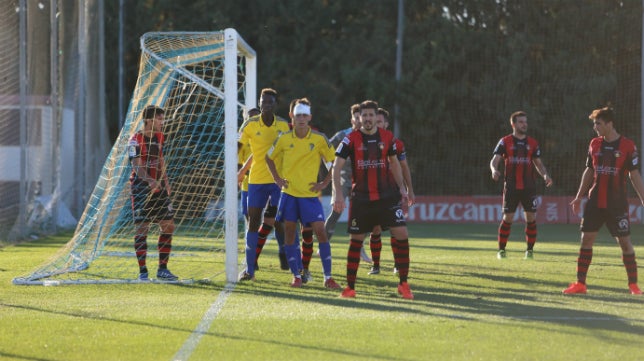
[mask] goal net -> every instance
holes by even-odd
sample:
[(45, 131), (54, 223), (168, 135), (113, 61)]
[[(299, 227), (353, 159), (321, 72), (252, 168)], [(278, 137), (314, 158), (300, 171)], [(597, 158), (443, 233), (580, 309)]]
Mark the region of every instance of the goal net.
[[(113, 146), (72, 238), (51, 260), (31, 273), (13, 280), (15, 284), (105, 283), (137, 283), (139, 270), (134, 247), (135, 226), (132, 215), (129, 180), (132, 171), (127, 152), (130, 136), (142, 128), (141, 113), (147, 105), (157, 105), (165, 110), (163, 154), (172, 191), (171, 197), (176, 225), (168, 268), (179, 277), (178, 282), (208, 281), (218, 277), (230, 282), (236, 281), (239, 252), (239, 235), (238, 192), (236, 180), (237, 162), (237, 128), (243, 118), (244, 111), (256, 104), (256, 54), (232, 28), (218, 32), (183, 32), (147, 33), (141, 37), (141, 58), (138, 79), (123, 127)], [(147, 263), (153, 283), (158, 260), (157, 241), (159, 229), (152, 223), (148, 237)]]

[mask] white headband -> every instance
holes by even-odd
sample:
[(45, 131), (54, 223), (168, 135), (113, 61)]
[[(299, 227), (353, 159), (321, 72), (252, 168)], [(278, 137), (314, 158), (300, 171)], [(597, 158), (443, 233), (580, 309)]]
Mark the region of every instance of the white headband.
[(293, 115), (300, 115), (302, 114), (307, 115), (311, 115), (310, 105), (309, 107), (308, 105), (301, 103), (297, 103), (299, 104), (296, 104), (293, 110)]

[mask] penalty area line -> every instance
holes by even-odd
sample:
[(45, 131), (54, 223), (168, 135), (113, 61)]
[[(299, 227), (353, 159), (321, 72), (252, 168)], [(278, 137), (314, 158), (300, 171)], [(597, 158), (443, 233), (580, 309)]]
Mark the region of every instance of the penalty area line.
[(224, 305), (229, 295), (231, 294), (235, 287), (235, 283), (227, 283), (222, 291), (217, 298), (211, 305), (195, 329), (184, 343), (179, 351), (175, 355), (173, 359), (175, 361), (187, 361), (194, 351), (199, 343), (201, 338), (207, 333), (213, 322)]

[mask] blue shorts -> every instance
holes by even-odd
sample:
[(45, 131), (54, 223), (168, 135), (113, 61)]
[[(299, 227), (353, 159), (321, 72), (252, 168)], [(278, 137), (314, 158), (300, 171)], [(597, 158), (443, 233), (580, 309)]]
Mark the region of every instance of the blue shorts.
[(279, 187), (274, 183), (267, 184), (248, 184), (248, 200), (247, 204), (248, 208), (252, 208), (251, 207), (264, 209), (269, 201), (271, 206), (277, 206), (279, 201), (281, 191)]
[(300, 197), (296, 197), (282, 192), (279, 204), (276, 220), (281, 221), (289, 221), (296, 222), (299, 220), (302, 224), (306, 224), (318, 221), (323, 222), (325, 221), (324, 213), (322, 205), (320, 201), (317, 197), (308, 197), (304, 198)]
[(244, 216), (248, 216), (248, 191), (241, 191), (241, 207), (242, 213)]

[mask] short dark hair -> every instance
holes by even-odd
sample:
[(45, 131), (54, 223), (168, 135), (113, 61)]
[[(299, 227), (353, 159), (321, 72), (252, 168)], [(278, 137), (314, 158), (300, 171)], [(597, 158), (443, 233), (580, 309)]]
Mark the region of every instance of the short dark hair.
[(161, 115), (165, 114), (165, 111), (160, 107), (154, 105), (150, 105), (145, 107), (142, 113), (142, 117), (144, 120), (153, 119), (155, 118), (157, 114), (161, 114)]
[(271, 88), (265, 88), (261, 90), (260, 96), (267, 95), (272, 95), (275, 99), (277, 102), (277, 98), (278, 94), (277, 91)]
[(366, 100), (360, 103), (360, 110), (362, 113), (362, 110), (367, 109), (373, 109), (376, 113), (378, 110), (379, 106), (377, 102), (372, 100)]
[(382, 108), (378, 108), (377, 110), (377, 114), (379, 114), (383, 115), (386, 121), (389, 122), (390, 120), (390, 114), (386, 109)]
[(601, 119), (605, 121), (606, 122), (611, 122), (615, 123), (615, 113), (613, 108), (611, 107), (605, 107), (597, 109), (596, 109), (589, 115), (589, 119), (593, 120), (597, 119)]
[(510, 121), (512, 124), (516, 123), (516, 119), (519, 117), (523, 116), (527, 116), (527, 115), (525, 111), (516, 111), (510, 115)]

